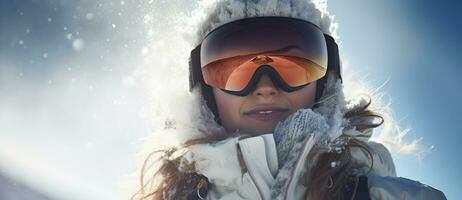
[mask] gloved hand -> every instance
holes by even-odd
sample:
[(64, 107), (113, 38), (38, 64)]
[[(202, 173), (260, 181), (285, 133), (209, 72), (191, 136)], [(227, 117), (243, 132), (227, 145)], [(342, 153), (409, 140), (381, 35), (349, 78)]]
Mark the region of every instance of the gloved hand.
[(278, 157), (279, 169), (283, 167), (293, 149), (295, 144), (302, 142), (306, 136), (313, 133), (316, 136), (326, 132), (329, 127), (327, 123), (326, 118), (320, 114), (315, 112), (311, 109), (300, 109), (282, 121), (277, 124), (274, 130), (274, 137), (276, 145), (277, 153)]
[(302, 181), (303, 175), (307, 170), (305, 162), (309, 162), (307, 159), (309, 153), (315, 144), (319, 140), (319, 136), (324, 135), (329, 127), (325, 118), (320, 114), (315, 112), (310, 109), (300, 109), (286, 119), (276, 125), (274, 133), (279, 165), (279, 170), (271, 190), (271, 199), (303, 199), (306, 188)]

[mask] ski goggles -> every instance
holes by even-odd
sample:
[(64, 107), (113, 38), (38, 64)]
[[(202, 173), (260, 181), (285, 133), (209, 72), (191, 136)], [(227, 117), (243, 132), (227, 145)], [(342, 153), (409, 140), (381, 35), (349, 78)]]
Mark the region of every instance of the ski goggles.
[[(325, 76), (328, 66), (328, 46), (326, 38), (321, 29), (312, 23), (299, 19), (283, 17), (256, 17), (231, 22), (217, 28), (208, 34), (197, 48), (191, 52), (192, 64), (200, 65), (200, 74), (195, 75), (201, 77), (205, 84), (222, 90), (228, 93), (241, 96), (248, 95), (263, 74), (268, 74), (275, 85), (285, 91), (290, 92), (297, 90)], [(199, 57), (200, 61), (192, 59)]]

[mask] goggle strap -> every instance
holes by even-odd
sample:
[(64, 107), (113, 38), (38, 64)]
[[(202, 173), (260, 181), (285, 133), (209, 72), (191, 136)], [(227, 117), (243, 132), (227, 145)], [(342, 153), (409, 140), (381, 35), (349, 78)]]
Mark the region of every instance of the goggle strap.
[(316, 101), (320, 100), (323, 94), (325, 87), (327, 81), (328, 75), (331, 71), (335, 71), (336, 75), (340, 80), (342, 82), (343, 82), (341, 74), (341, 65), (338, 50), (338, 46), (334, 39), (330, 36), (326, 34), (324, 34), (325, 40), (327, 45), (328, 57), (328, 66), (327, 71), (325, 76), (317, 81), (316, 97)]
[(189, 61), (189, 74), (190, 72), (189, 81), (189, 90), (192, 91), (192, 90), (198, 82), (202, 82), (203, 78), (201, 70), (200, 55), (201, 45), (199, 45), (191, 51)]
[[(330, 36), (326, 34), (324, 34), (325, 39), (326, 41), (328, 53), (328, 66), (327, 71), (330, 71), (335, 70), (338, 77), (342, 82), (341, 70), (338, 46), (333, 37)], [(326, 76), (327, 78), (327, 73)]]

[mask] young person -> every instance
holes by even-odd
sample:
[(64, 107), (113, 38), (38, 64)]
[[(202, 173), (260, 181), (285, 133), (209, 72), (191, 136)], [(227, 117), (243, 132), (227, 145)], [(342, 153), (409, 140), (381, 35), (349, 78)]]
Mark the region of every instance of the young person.
[[(397, 177), (391, 155), (383, 145), (368, 140), (374, 129), (382, 124), (384, 118), (369, 109), (370, 100), (362, 99), (357, 102), (347, 101), (343, 95), (341, 69), (337, 45), (331, 34), (331, 19), (316, 8), (315, 4), (307, 0), (289, 0), (269, 1), (233, 0), (217, 2), (199, 28), (197, 46), (191, 51), (190, 66), (190, 85), (192, 92), (202, 98), (206, 116), (211, 116), (213, 123), (203, 121), (193, 127), (198, 134), (191, 134), (191, 138), (180, 147), (156, 151), (152, 154), (161, 155), (154, 160), (147, 158), (143, 171), (140, 190), (132, 199), (445, 199), (444, 193), (415, 181)], [(152, 171), (147, 170), (152, 164), (158, 166)]]

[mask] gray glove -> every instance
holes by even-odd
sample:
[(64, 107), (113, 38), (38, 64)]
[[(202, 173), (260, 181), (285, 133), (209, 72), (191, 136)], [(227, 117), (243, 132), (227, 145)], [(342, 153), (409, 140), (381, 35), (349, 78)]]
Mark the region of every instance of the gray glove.
[[(325, 135), (325, 134), (329, 127), (326, 118), (320, 114), (310, 109), (300, 109), (286, 119), (276, 125), (273, 135), (274, 136), (278, 160), (279, 170), (275, 178), (274, 184), (271, 189), (271, 198), (276, 200), (283, 199), (303, 199), (304, 192), (306, 188), (303, 184), (299, 184), (302, 172), (304, 169), (305, 162), (307, 162), (306, 158), (314, 145), (319, 141), (320, 136)], [(297, 162), (301, 160), (303, 162)]]
[(274, 130), (274, 135), (278, 157), (279, 169), (283, 167), (287, 160), (294, 147), (294, 145), (303, 141), (307, 135), (314, 133), (315, 135), (319, 135), (327, 131), (329, 127), (325, 117), (311, 109), (300, 109), (282, 121), (277, 124)]

